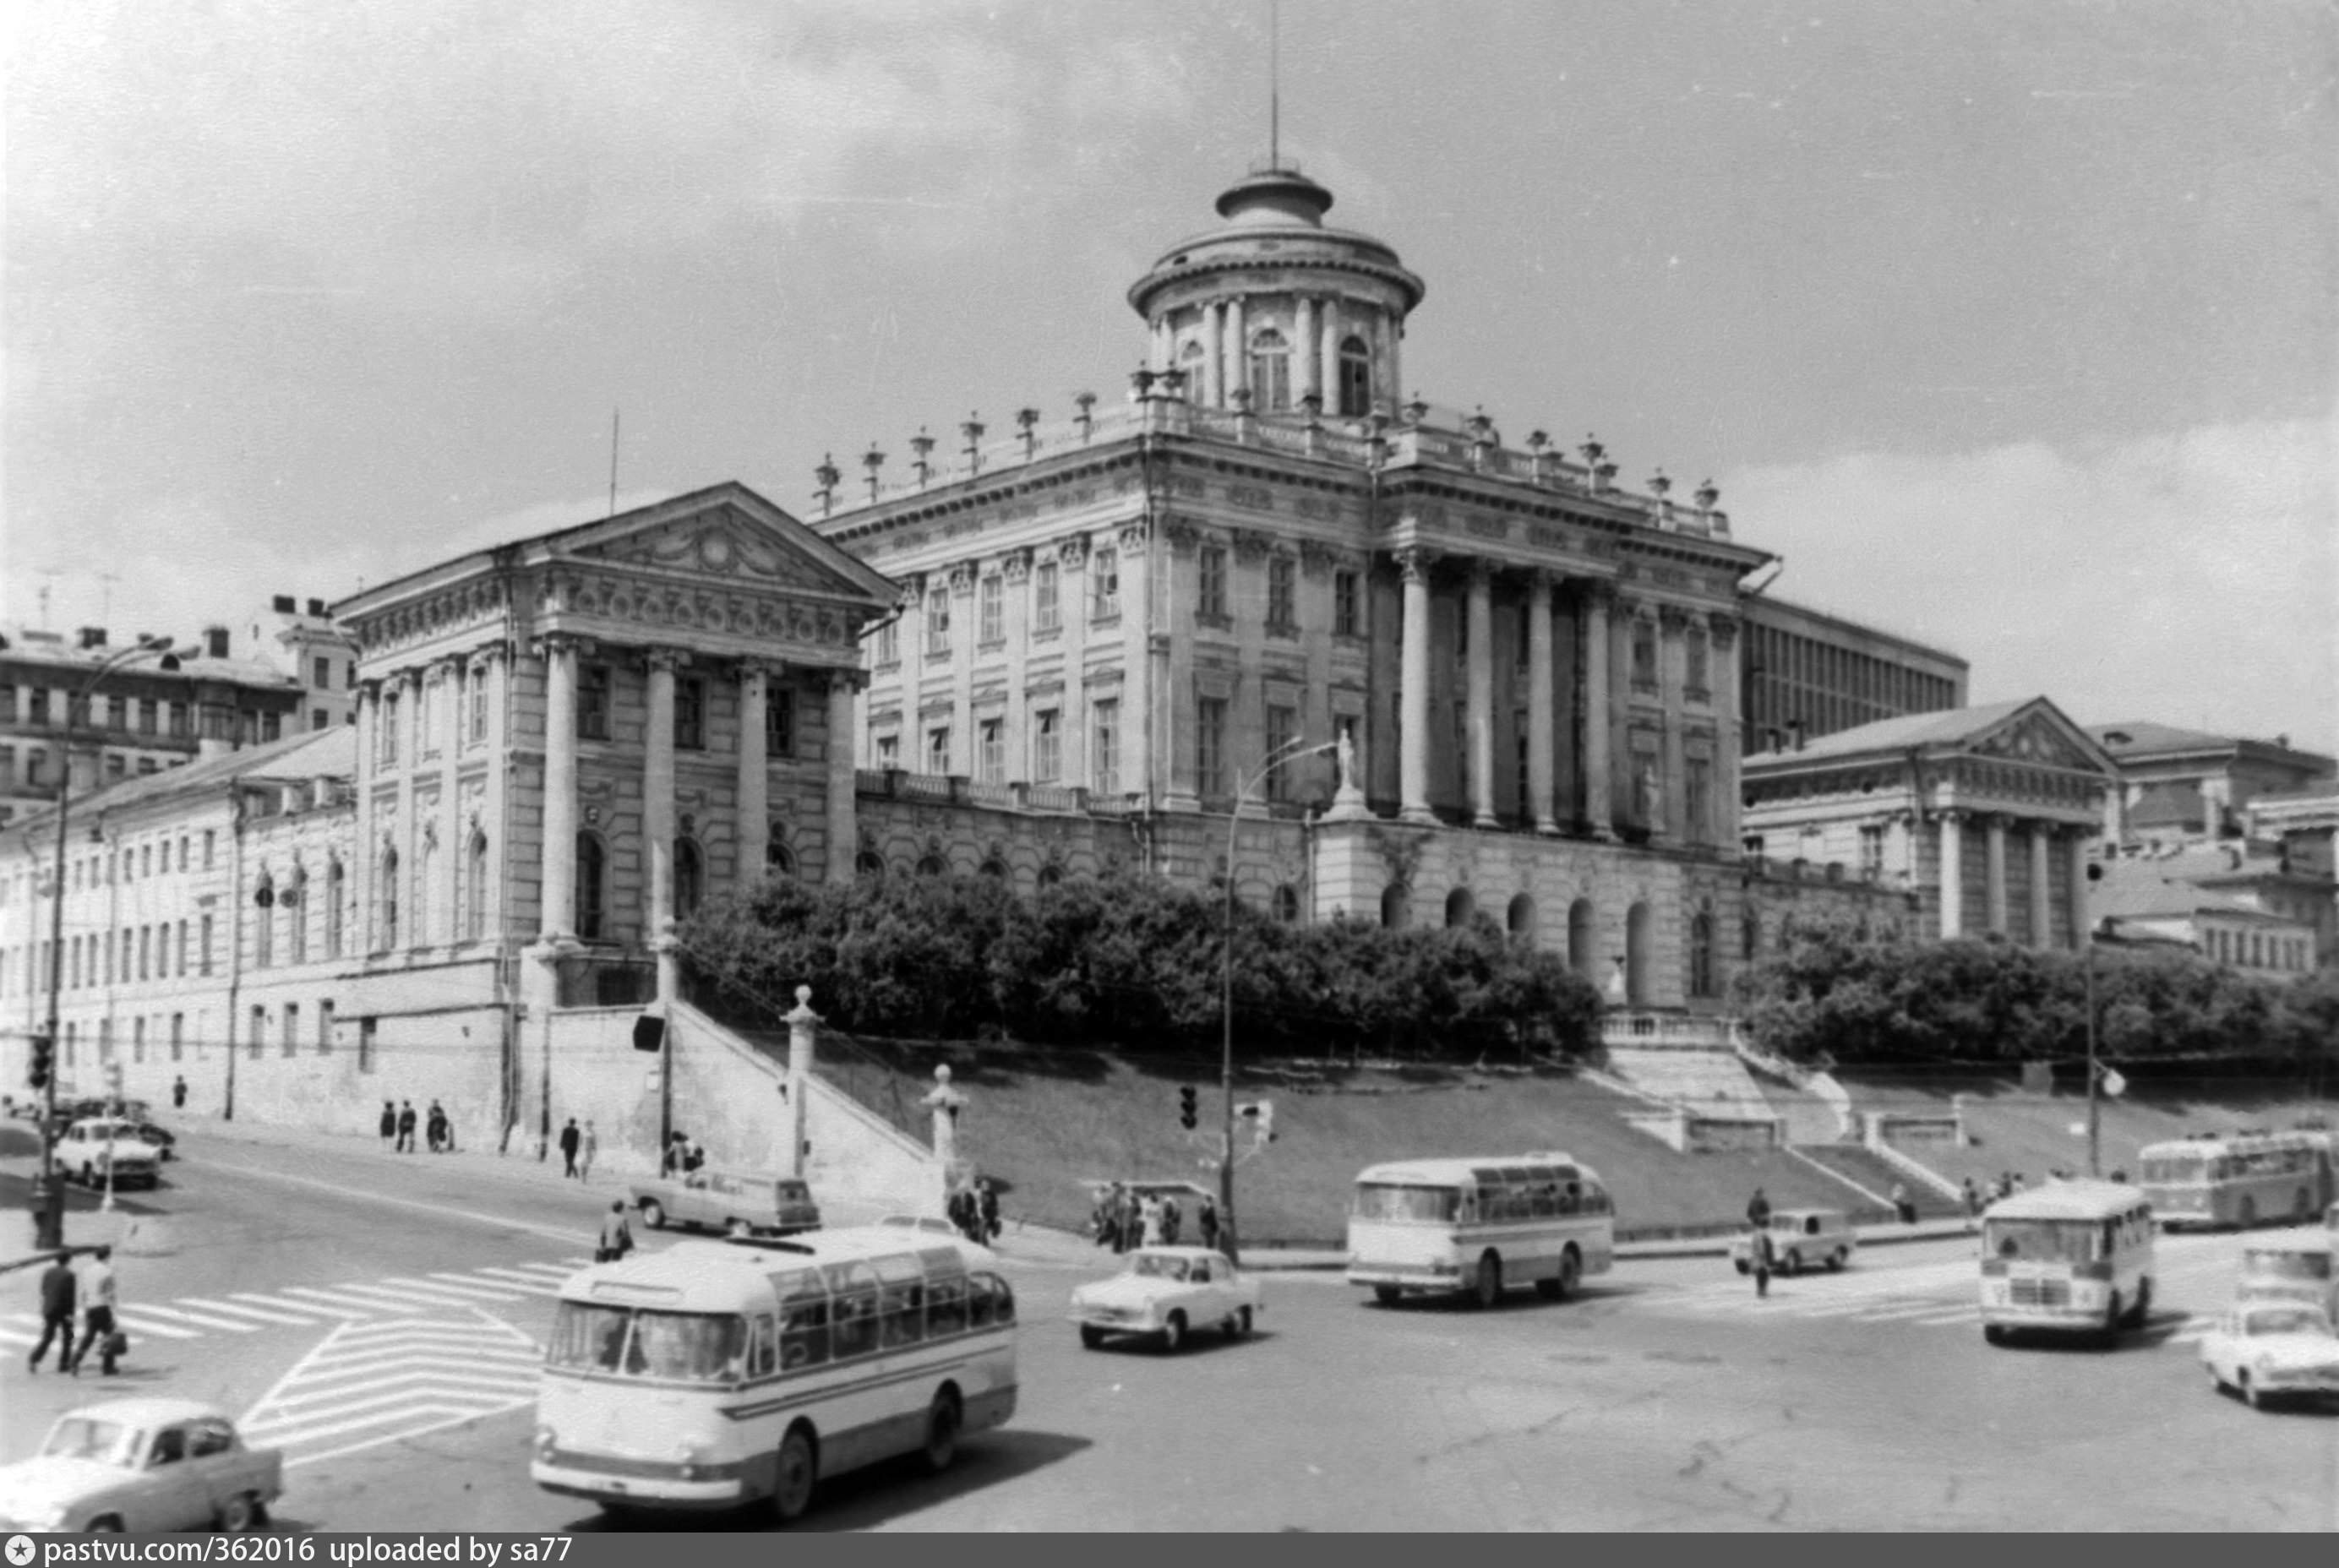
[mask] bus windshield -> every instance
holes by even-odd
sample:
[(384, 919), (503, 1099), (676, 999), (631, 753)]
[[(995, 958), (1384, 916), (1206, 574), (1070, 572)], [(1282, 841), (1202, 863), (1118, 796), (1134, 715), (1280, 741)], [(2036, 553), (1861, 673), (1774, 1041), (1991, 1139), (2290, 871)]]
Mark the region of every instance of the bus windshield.
[(1358, 1219), (1407, 1223), (1450, 1223), (1457, 1218), (1460, 1194), (1456, 1188), (1366, 1183), (1357, 1187), (1352, 1215)]
[(1985, 1255), (2011, 1261), (2086, 1263), (2099, 1260), (2104, 1223), (2091, 1220), (1992, 1219), (1986, 1221), (1984, 1245)]
[(2243, 1271), (2245, 1276), (2251, 1278), (2319, 1282), (2330, 1279), (2333, 1274), (2333, 1257), (2327, 1252), (2277, 1250), (2255, 1250), (2245, 1254)]
[(666, 1381), (719, 1383), (744, 1376), (746, 1342), (745, 1320), (735, 1315), (687, 1313), (562, 1302), (555, 1323), (547, 1361), (553, 1366)]
[(2199, 1152), (2188, 1152), (2147, 1158), (2142, 1163), (2143, 1179), (2148, 1182), (2197, 1182), (2205, 1178), (2205, 1158)]

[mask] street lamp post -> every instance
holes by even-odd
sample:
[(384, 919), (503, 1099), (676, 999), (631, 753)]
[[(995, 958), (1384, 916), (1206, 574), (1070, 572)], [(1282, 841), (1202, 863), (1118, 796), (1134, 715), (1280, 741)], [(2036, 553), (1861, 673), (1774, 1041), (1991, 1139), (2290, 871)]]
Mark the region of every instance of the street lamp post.
[[(165, 639), (151, 639), (124, 649), (103, 661), (66, 705), (58, 797), (54, 858), (52, 872), (52, 912), (45, 1032), (49, 1062), (43, 1090), (41, 1164), (31, 1194), (37, 1250), (63, 1247), (64, 1190), (56, 1170), (54, 1150), (57, 1071), (56, 1052), (60, 1033), (60, 996), (64, 962), (62, 935), (71, 789), (73, 721), (76, 711), (85, 711), (88, 701), (106, 676), (141, 657), (159, 655), (162, 670), (176, 671), (180, 662)], [(107, 1203), (112, 1201), (111, 1169), (109, 1160)]]
[[(2097, 923), (2090, 906), (2084, 921), (2087, 1026), (2087, 1137), (2089, 1174), (2091, 1178), (2100, 1177), (2100, 1113), (2097, 1054)], [(2092, 863), (2087, 865), (2086, 880), (2089, 890), (2103, 878), (2102, 864)], [(2083, 900), (2090, 896), (2087, 890), (2078, 890)]]
[(1337, 741), (1309, 745), (1302, 738), (1297, 738), (1276, 749), (1247, 780), (1238, 774), (1236, 791), (1230, 812), (1224, 873), (1226, 892), (1224, 940), (1222, 949), (1222, 1047), (1221, 1082), (1223, 1100), (1222, 1147), (1219, 1172), (1220, 1244), (1228, 1258), (1239, 1261), (1233, 1186), (1235, 1109), (1233, 1062), (1232, 990), (1232, 958), (1235, 927), (1235, 859), (1238, 829), (1243, 807), (1252, 789), (1259, 786), (1282, 764), (1299, 756), (1318, 754), (1336, 748)]

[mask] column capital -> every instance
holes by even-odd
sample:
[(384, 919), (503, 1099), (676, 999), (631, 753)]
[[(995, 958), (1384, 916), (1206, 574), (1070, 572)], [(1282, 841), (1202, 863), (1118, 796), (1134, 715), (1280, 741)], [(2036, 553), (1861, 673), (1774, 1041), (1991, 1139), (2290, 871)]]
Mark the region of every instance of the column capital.
[(649, 671), (672, 674), (691, 665), (692, 657), (688, 651), (666, 646), (654, 646), (641, 650), (639, 660), (644, 668)]
[(361, 677), (353, 684), (360, 700), (378, 701), (380, 696), (385, 681), (380, 676)]
[(1731, 612), (1708, 612), (1706, 618), (1709, 634), (1717, 648), (1726, 651), (1734, 646), (1741, 625), (1740, 617)]
[(1603, 577), (1574, 577), (1568, 579), (1574, 596), (1580, 606), (1587, 609), (1614, 610), (1619, 606), (1620, 596), (1613, 579)]
[(1404, 547), (1391, 552), (1391, 558), (1406, 583), (1427, 584), (1432, 569), (1441, 558), (1438, 553), (1426, 547), (1416, 546)]
[(854, 695), (866, 691), (870, 683), (870, 677), (866, 671), (856, 668), (832, 668), (825, 672), (824, 689), (833, 695), (841, 690)]
[(564, 652), (585, 655), (594, 652), (597, 646), (592, 639), (575, 633), (554, 631), (539, 634), (531, 640), (531, 651), (536, 656), (548, 658), (556, 654)]
[(1691, 612), (1683, 606), (1668, 602), (1661, 602), (1655, 607), (1661, 627), (1666, 632), (1678, 635), (1685, 630), (1691, 619)]
[(1564, 575), (1554, 568), (1538, 566), (1525, 568), (1523, 573), (1531, 595), (1543, 600), (1547, 604), (1564, 580)]
[(1021, 583), (1028, 579), (1032, 563), (1033, 552), (1029, 547), (1008, 551), (1002, 558), (1002, 568), (1004, 578), (1010, 584)]
[(1140, 522), (1130, 522), (1120, 527), (1115, 540), (1118, 550), (1122, 558), (1142, 558), (1147, 553), (1149, 541), (1146, 524)]
[(1198, 547), (1201, 539), (1201, 531), (1196, 525), (1183, 518), (1170, 517), (1163, 522), (1160, 528), (1161, 535), (1167, 544), (1177, 553), (1189, 553)]
[(1475, 590), (1490, 588), (1497, 569), (1496, 564), (1485, 557), (1472, 557), (1466, 559), (1464, 568), (1468, 584)]

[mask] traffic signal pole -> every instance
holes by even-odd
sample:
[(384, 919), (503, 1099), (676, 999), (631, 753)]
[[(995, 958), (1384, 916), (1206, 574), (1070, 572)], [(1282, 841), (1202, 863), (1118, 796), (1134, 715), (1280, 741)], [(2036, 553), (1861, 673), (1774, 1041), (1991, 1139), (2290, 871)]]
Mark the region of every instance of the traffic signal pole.
[(57, 804), (57, 827), (53, 871), (52, 908), (45, 1035), (35, 1044), (35, 1060), (42, 1065), (43, 1111), (40, 1129), (42, 1159), (30, 1198), (35, 1218), (35, 1248), (52, 1249), (63, 1247), (63, 1188), (57, 1175), (54, 1153), (56, 1100), (56, 1050), (60, 1031), (60, 998), (63, 967), (62, 927), (65, 889), (71, 755), (66, 748)]

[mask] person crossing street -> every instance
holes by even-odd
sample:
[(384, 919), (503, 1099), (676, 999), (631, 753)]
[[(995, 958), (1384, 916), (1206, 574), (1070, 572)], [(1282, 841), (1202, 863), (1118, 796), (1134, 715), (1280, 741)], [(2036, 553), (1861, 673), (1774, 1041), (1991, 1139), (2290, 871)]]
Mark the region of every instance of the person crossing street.
[(619, 1261), (634, 1248), (624, 1199), (615, 1199), (601, 1224), (595, 1261), (600, 1263)]
[(42, 1333), (29, 1357), (29, 1368), (37, 1373), (54, 1338), (58, 1344), (57, 1368), (70, 1371), (74, 1340), (78, 1282), (66, 1253), (58, 1253), (40, 1278)]
[(94, 1346), (98, 1351), (103, 1375), (113, 1376), (118, 1372), (117, 1361), (126, 1344), (116, 1325), (117, 1285), (110, 1261), (111, 1247), (102, 1246), (94, 1248), (90, 1264), (81, 1276), (84, 1324), (84, 1336), (70, 1357), (65, 1369), (75, 1376)]

